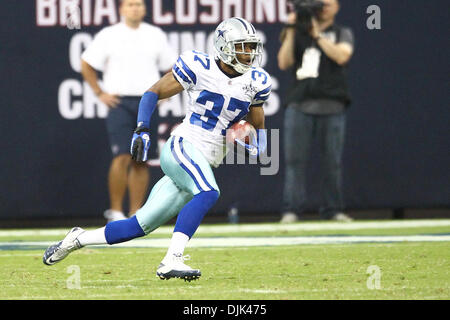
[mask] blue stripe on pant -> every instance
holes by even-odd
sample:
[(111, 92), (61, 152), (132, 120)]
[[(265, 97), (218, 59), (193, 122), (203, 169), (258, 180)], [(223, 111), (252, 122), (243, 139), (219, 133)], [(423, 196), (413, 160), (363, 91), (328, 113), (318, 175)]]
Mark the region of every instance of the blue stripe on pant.
[[(194, 147), (187, 142), (188, 151), (184, 146), (186, 145), (182, 137), (171, 137), (170, 147), (171, 153), (176, 162), (188, 175), (195, 185), (199, 192), (192, 192), (195, 194), (202, 191), (210, 191), (215, 190), (219, 191), (213, 174), (210, 166), (201, 154), (194, 149)], [(176, 182), (179, 180), (185, 180), (179, 173), (172, 174), (167, 173)], [(185, 183), (185, 181), (181, 181), (181, 185)], [(192, 153), (191, 157), (188, 152)], [(212, 180), (211, 184), (208, 179)], [(163, 171), (164, 167), (162, 163)]]
[(174, 146), (174, 140), (172, 140), (171, 147), (172, 154), (175, 159), (180, 166), (189, 174), (199, 190), (204, 191), (200, 185), (198, 181), (195, 177), (191, 170), (188, 169), (184, 163), (180, 159), (175, 151)]
[[(183, 138), (176, 138), (172, 141), (172, 147), (174, 144), (174, 141), (179, 146), (182, 156), (178, 157), (176, 156), (176, 152), (173, 147), (172, 148), (172, 152), (174, 153), (174, 157), (178, 158), (179, 163), (188, 174), (196, 181), (196, 185), (203, 191), (210, 191), (214, 189), (209, 183), (202, 171), (199, 165), (193, 160), (190, 157), (184, 150), (183, 145)], [(196, 169), (191, 170), (183, 164), (183, 160), (179, 160), (182, 159), (184, 158)], [(203, 184), (207, 186), (207, 188), (201, 188), (200, 184)], [(197, 173), (201, 178), (196, 178)]]

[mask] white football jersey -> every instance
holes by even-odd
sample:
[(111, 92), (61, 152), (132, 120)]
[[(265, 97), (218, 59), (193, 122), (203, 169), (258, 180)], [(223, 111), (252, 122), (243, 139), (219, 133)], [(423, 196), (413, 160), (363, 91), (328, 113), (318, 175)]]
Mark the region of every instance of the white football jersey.
[(173, 74), (187, 92), (189, 97), (189, 102), (183, 122), (170, 135), (183, 137), (200, 150), (211, 165), (215, 167), (220, 165), (227, 152), (225, 136), (227, 129), (247, 115), (251, 105), (261, 105), (268, 99), (271, 91), (271, 79), (268, 73), (262, 68), (253, 68), (239, 76), (231, 78), (221, 71), (214, 58), (202, 52), (194, 51), (189, 51), (181, 54), (172, 69)]

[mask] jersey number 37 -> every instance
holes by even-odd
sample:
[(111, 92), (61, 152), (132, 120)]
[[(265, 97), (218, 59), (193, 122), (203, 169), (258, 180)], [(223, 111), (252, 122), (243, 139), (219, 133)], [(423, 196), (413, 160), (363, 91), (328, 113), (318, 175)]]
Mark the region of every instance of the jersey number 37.
[[(222, 110), (225, 106), (225, 99), (223, 95), (213, 92), (206, 90), (202, 90), (196, 101), (197, 103), (205, 106), (206, 108), (208, 102), (212, 103), (213, 106), (211, 110), (206, 109), (205, 114), (203, 115), (197, 113), (193, 113), (190, 118), (190, 123), (196, 125), (200, 126), (204, 129), (209, 131), (213, 131), (216, 127), (218, 120), (219, 115), (221, 114)], [(231, 98), (227, 104), (226, 109), (230, 111), (234, 111), (238, 110), (240, 111), (235, 118), (231, 120), (227, 127), (231, 126), (242, 118), (247, 114), (250, 102), (242, 101), (235, 98)], [(223, 129), (221, 134), (225, 135), (225, 129)]]

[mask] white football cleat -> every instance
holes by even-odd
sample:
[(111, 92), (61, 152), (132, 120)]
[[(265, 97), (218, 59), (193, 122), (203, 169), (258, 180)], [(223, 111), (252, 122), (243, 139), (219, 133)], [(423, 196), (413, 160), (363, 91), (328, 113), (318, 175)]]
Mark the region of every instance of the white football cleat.
[(104, 217), (108, 220), (106, 221), (111, 222), (120, 220), (127, 219), (127, 218), (123, 212), (109, 209), (104, 211)]
[(332, 220), (342, 222), (352, 222), (353, 220), (353, 218), (352, 218), (346, 214), (342, 212), (338, 212), (330, 219)]
[(165, 257), (158, 267), (156, 274), (159, 278), (163, 280), (167, 280), (171, 278), (178, 278), (183, 279), (186, 281), (190, 281), (198, 279), (201, 275), (201, 271), (197, 269), (193, 269), (185, 264), (184, 263), (185, 260), (189, 260), (191, 258), (188, 256), (184, 256), (181, 254), (174, 254), (171, 256)]
[(43, 259), (43, 263), (47, 265), (52, 265), (62, 260), (70, 253), (82, 247), (80, 243), (77, 238), (79, 235), (85, 231), (84, 229), (77, 227), (72, 228), (63, 240), (47, 248), (44, 254)]
[(287, 212), (283, 214), (281, 219), (280, 222), (280, 223), (285, 224), (293, 223), (298, 221), (298, 217), (295, 213), (291, 212)]

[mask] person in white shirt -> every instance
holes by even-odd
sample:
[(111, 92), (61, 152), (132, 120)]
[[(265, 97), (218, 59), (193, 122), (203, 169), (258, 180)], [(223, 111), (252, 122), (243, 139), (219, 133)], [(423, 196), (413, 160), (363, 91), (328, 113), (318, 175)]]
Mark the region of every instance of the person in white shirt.
[[(164, 73), (171, 69), (176, 59), (176, 54), (170, 47), (165, 33), (158, 27), (143, 22), (146, 12), (145, 0), (121, 0), (119, 11), (122, 19), (120, 23), (103, 28), (95, 37), (93, 41), (82, 55), (82, 65), (81, 72), (84, 79), (91, 87), (99, 99), (110, 108), (106, 122), (109, 139), (113, 156), (108, 175), (108, 185), (110, 200), (110, 208), (103, 213), (109, 222), (126, 218), (123, 208), (123, 202), (127, 189), (129, 194), (129, 214), (132, 215), (142, 206), (150, 180), (150, 173), (146, 164), (132, 161), (130, 153), (130, 138), (135, 128), (140, 98), (150, 85), (156, 82), (160, 77), (160, 72)], [(97, 71), (103, 72), (103, 79), (100, 85)], [(150, 134), (157, 134), (155, 125), (155, 130)]]

